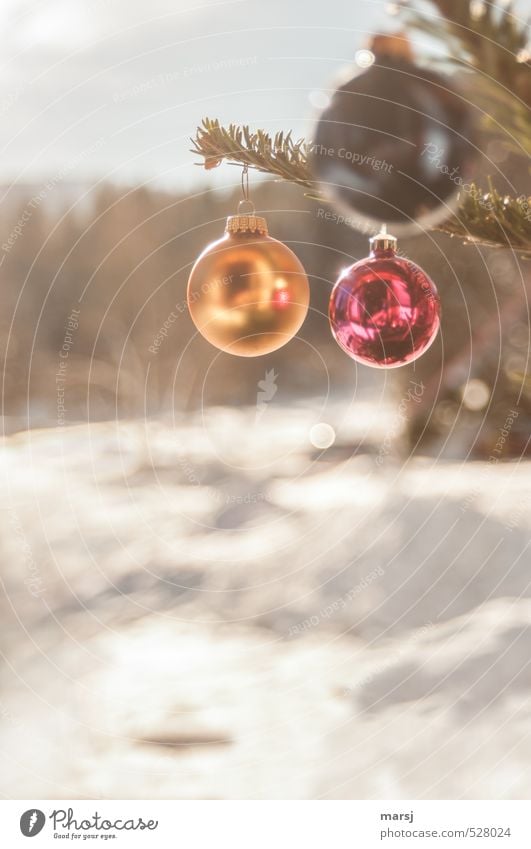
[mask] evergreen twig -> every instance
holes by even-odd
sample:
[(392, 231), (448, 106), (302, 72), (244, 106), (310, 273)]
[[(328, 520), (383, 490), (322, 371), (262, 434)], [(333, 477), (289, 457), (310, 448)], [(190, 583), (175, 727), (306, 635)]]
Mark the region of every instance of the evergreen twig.
[[(218, 121), (206, 118), (198, 129), (193, 144), (193, 152), (203, 157), (205, 168), (212, 168), (224, 161), (240, 165), (246, 165), (259, 171), (299, 185), (307, 190), (307, 195), (321, 201), (325, 199), (317, 192), (308, 164), (309, 144), (303, 139), (294, 141), (291, 133), (278, 133), (273, 137), (261, 130), (252, 133), (248, 126), (240, 127), (231, 124), (228, 128), (222, 127)], [(492, 247), (510, 247), (521, 254), (531, 254), (531, 198), (502, 196), (491, 185), (485, 193), (472, 184), (469, 192), (462, 192), (459, 207), (455, 215), (434, 229), (462, 239), (466, 242), (480, 244)]]
[(279, 132), (273, 138), (261, 129), (253, 133), (247, 125), (242, 127), (232, 124), (227, 128), (221, 126), (218, 120), (205, 118), (192, 141), (194, 147), (192, 151), (204, 157), (204, 168), (209, 169), (216, 167), (224, 160), (236, 164), (245, 165), (265, 173), (269, 173), (284, 180), (297, 183), (305, 188), (312, 189), (312, 182), (308, 167), (308, 145), (302, 138), (294, 142), (291, 131), (287, 133)]
[(431, 14), (415, 0), (406, 0), (400, 5), (405, 24), (444, 42), (450, 61), (462, 67), (477, 71), (474, 81), (474, 99), (485, 112), (484, 122), (487, 129), (502, 136), (506, 145), (518, 153), (531, 155), (531, 53), (529, 47), (529, 24), (515, 14), (513, 0), (477, 0), (473, 3), (466, 0), (431, 0), (435, 11)]

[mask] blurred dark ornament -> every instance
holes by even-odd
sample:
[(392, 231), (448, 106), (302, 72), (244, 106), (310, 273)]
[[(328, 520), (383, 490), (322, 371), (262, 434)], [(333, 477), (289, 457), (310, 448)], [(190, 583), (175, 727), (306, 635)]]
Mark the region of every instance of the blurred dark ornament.
[(332, 200), (359, 219), (359, 228), (387, 220), (399, 232), (413, 232), (417, 226), (433, 225), (449, 216), (461, 185), (468, 180), (475, 157), (473, 121), (470, 108), (454, 88), (450, 79), (415, 65), (408, 39), (402, 35), (374, 37), (370, 50), (361, 50), (357, 55), (358, 65), (366, 66), (337, 90), (318, 121), (310, 158), (310, 167), (321, 188)]
[(333, 335), (340, 346), (354, 360), (369, 366), (381, 368), (392, 368), (408, 364), (425, 352), (435, 339), (440, 325), (440, 300), (435, 285), (419, 266), (407, 259), (396, 255), (396, 239), (383, 231), (371, 240), (371, 255), (347, 268), (341, 275), (332, 291), (329, 308), (329, 317)]

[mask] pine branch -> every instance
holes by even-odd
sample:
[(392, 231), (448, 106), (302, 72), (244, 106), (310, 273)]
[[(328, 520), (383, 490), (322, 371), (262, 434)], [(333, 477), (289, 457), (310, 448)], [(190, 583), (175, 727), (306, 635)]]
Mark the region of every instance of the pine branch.
[[(291, 133), (277, 133), (274, 138), (263, 131), (251, 132), (248, 126), (240, 127), (232, 125), (224, 129), (217, 120), (204, 119), (193, 141), (193, 153), (204, 158), (204, 167), (208, 169), (215, 167), (225, 161), (242, 166), (246, 165), (259, 171), (298, 185), (307, 190), (306, 195), (322, 202), (327, 200), (316, 191), (308, 163), (309, 144), (303, 139), (294, 142)], [(502, 196), (490, 185), (488, 192), (483, 192), (473, 184), (469, 192), (462, 192), (460, 205), (455, 215), (435, 229), (449, 235), (461, 238), (466, 242), (493, 247), (510, 247), (520, 254), (531, 255), (531, 198)]]
[(252, 133), (248, 126), (240, 127), (232, 124), (226, 129), (216, 120), (205, 118), (197, 130), (195, 139), (191, 140), (194, 147), (192, 152), (204, 156), (204, 168), (210, 169), (218, 166), (224, 160), (234, 164), (245, 165), (265, 173), (269, 173), (284, 180), (297, 183), (305, 188), (312, 189), (312, 183), (308, 167), (308, 146), (304, 140), (293, 141), (291, 130), (286, 134), (279, 132), (273, 137), (261, 130)]
[(471, 0), (467, 2), (460, 0), (430, 0), (439, 14), (429, 16), (426, 9), (418, 10), (415, 0), (402, 4), (406, 14), (410, 13), (410, 24), (422, 28), (438, 38), (452, 39), (468, 57), (473, 66), (478, 69), (488, 67), (492, 77), (513, 90), (517, 87), (519, 72), (515, 60), (524, 62), (530, 60), (526, 54), (526, 46), (529, 39), (528, 23), (523, 21), (515, 14), (513, 0)]
[(528, 47), (530, 34), (528, 22), (520, 19), (514, 12), (514, 3), (508, 0), (430, 0), (435, 11), (431, 14), (414, 0), (406, 0), (401, 5), (402, 16), (408, 26), (443, 42), (449, 54), (449, 61), (463, 68), (476, 71), (474, 78), (474, 99), (485, 112), (484, 124), (488, 130), (503, 137), (506, 145), (518, 153), (531, 155), (531, 54)]
[(472, 184), (470, 193), (461, 193), (459, 209), (455, 215), (434, 229), (438, 230), (452, 236), (463, 238), (465, 242), (491, 247), (511, 248), (520, 255), (531, 256), (531, 198), (502, 196), (491, 185), (488, 192), (483, 193)]

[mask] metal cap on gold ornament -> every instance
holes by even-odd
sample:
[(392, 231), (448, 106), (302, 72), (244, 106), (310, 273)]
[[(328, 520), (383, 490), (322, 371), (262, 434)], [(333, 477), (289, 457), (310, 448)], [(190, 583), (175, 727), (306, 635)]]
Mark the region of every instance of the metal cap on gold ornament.
[[(268, 229), (266, 219), (255, 214), (255, 208), (253, 203), (248, 200), (243, 200), (239, 202), (238, 213), (227, 218), (226, 229), (226, 233), (257, 233), (261, 235), (268, 235)], [(244, 212), (244, 206), (250, 207), (250, 211)]]

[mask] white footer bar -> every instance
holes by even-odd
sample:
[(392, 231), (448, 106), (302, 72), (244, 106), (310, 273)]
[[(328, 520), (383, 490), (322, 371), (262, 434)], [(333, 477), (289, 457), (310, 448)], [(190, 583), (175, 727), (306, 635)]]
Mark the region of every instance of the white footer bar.
[(211, 849), (228, 846), (232, 849), (342, 849), (371, 849), (375, 847), (466, 847), (531, 849), (531, 803), (524, 801), (215, 801), (86, 800), (66, 801), (21, 801), (5, 800), (0, 802), (0, 845), (7, 847), (35, 847), (84, 845), (109, 846), (182, 847), (186, 849)]

